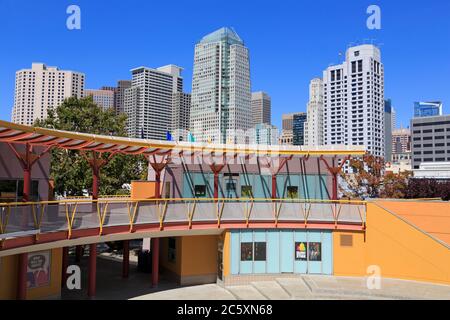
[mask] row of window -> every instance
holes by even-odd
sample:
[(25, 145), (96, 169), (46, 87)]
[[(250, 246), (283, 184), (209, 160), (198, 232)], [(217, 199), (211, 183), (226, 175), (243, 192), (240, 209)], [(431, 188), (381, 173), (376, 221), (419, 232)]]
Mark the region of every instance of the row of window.
[[(322, 251), (321, 242), (295, 242), (294, 255), (295, 261), (322, 261)], [(241, 262), (256, 261), (267, 261), (267, 246), (266, 242), (241, 242)]]

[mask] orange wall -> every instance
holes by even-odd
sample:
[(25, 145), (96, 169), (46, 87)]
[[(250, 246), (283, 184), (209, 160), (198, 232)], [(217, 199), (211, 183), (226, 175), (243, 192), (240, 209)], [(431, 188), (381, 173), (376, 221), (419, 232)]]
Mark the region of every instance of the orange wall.
[(146, 199), (155, 198), (155, 189), (156, 183), (151, 181), (132, 181), (131, 184), (131, 198), (134, 199)]
[(181, 275), (184, 276), (200, 275), (217, 273), (218, 238), (216, 235), (207, 235), (203, 236), (188, 236), (182, 237), (182, 258)]
[[(37, 299), (60, 296), (61, 290), (62, 253), (61, 247), (56, 249), (52, 249), (51, 258), (51, 268), (50, 285), (44, 287), (29, 289), (27, 291), (27, 299)], [(17, 281), (18, 255), (14, 255), (12, 256), (2, 257), (0, 264), (0, 299), (16, 299)]]
[(230, 244), (231, 246), (230, 239), (230, 231), (226, 231), (223, 235), (224, 238), (223, 243), (223, 276), (228, 276), (230, 273), (231, 264), (230, 255)]
[[(371, 265), (379, 265), (382, 277), (406, 279), (450, 284), (450, 250), (425, 234), (373, 203), (367, 203), (367, 229), (365, 237), (363, 233), (353, 233), (338, 231), (334, 232), (333, 246), (334, 258), (334, 275), (362, 276), (367, 275), (367, 267)], [(353, 234), (353, 247), (340, 246), (340, 234)]]

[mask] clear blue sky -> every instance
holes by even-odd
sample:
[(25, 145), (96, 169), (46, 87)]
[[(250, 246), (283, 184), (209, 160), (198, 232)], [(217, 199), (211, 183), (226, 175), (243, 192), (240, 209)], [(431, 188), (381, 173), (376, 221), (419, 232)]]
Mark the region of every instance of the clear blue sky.
[[(185, 91), (190, 93), (194, 47), (195, 43), (203, 36), (223, 26), (233, 27), (245, 42), (250, 51), (252, 89), (267, 91), (272, 97), (272, 115), (274, 124), (280, 126), (282, 113), (305, 111), (308, 98), (308, 83), (311, 78), (319, 76), (328, 65), (340, 62), (339, 52), (344, 52), (349, 44), (374, 39), (374, 44), (381, 44), (382, 58), (385, 68), (385, 96), (392, 99), (397, 112), (398, 124), (407, 125), (412, 115), (413, 102), (417, 100), (443, 100), (445, 113), (450, 113), (450, 0), (411, 1), (401, 0), (378, 1), (374, 0), (260, 1), (229, 0), (215, 1), (169, 1), (129, 0), (125, 1), (97, 0), (42, 0), (36, 1), (0, 0), (0, 119), (9, 120), (13, 103), (15, 70), (30, 67), (32, 62), (43, 62), (49, 65), (86, 73), (88, 88), (97, 88), (103, 85), (114, 85), (117, 79), (130, 79), (130, 68), (140, 66), (157, 67), (167, 64), (176, 64), (184, 67)], [(66, 27), (66, 9), (72, 3), (81, 7), (82, 30), (69, 31)], [(382, 30), (366, 29), (366, 8), (372, 4), (380, 5), (382, 13)]]

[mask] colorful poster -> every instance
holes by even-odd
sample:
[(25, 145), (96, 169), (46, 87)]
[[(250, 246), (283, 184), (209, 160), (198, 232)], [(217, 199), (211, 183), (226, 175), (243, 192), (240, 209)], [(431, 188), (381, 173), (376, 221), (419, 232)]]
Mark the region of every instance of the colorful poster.
[(321, 261), (321, 243), (319, 242), (310, 242), (309, 245), (309, 261)]
[(306, 261), (307, 259), (307, 243), (305, 242), (296, 242), (295, 245), (295, 260)]
[(27, 277), (27, 288), (36, 288), (50, 285), (50, 266), (51, 250), (46, 251), (34, 252), (28, 254)]

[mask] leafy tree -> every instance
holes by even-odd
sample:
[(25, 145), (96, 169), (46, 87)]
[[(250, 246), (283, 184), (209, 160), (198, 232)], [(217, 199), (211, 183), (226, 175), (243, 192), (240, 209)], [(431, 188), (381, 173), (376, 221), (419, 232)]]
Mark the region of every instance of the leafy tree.
[(372, 156), (374, 155), (365, 155), (364, 157), (350, 160), (349, 166), (353, 173), (347, 174), (341, 173), (342, 185), (341, 190), (345, 198), (357, 199), (374, 198), (393, 198), (391, 199), (405, 198), (408, 191), (408, 183), (411, 173), (409, 172), (403, 172), (396, 174), (391, 172), (385, 173), (385, 164), (383, 158)]
[(440, 181), (433, 179), (410, 179), (409, 182), (406, 197), (411, 199), (416, 198), (441, 198), (442, 200), (449, 201), (450, 199), (450, 181)]
[[(35, 126), (84, 133), (126, 137), (126, 115), (116, 115), (113, 110), (104, 110), (96, 105), (90, 97), (82, 98), (70, 97), (54, 110), (49, 108), (47, 119), (40, 121), (36, 121)], [(60, 195), (71, 196), (83, 195), (85, 189), (92, 190), (92, 171), (84, 156), (78, 151), (52, 148), (51, 175), (55, 182), (55, 192)], [(143, 156), (137, 156), (116, 154), (111, 159), (100, 171), (100, 184), (99, 188), (100, 194), (112, 194), (123, 193), (122, 186), (130, 181), (142, 178), (146, 173), (146, 163)], [(104, 153), (100, 156), (106, 160), (111, 154)]]
[(383, 181), (384, 161), (382, 158), (371, 155), (365, 155), (364, 157), (352, 159), (349, 162), (349, 166), (353, 173), (349, 174), (341, 173), (341, 178), (344, 182), (341, 190), (345, 198), (356, 198), (360, 199), (371, 198), (378, 198), (380, 195), (380, 191)]

